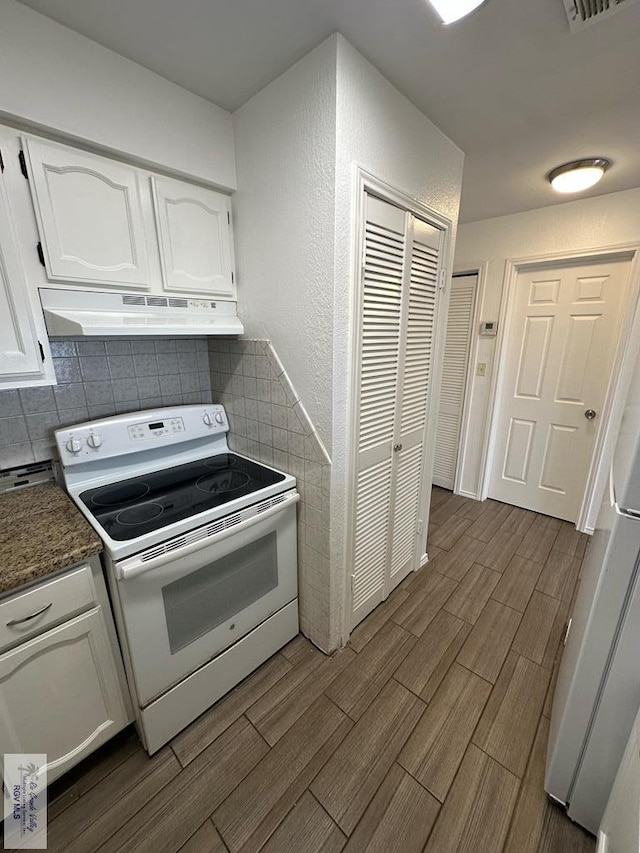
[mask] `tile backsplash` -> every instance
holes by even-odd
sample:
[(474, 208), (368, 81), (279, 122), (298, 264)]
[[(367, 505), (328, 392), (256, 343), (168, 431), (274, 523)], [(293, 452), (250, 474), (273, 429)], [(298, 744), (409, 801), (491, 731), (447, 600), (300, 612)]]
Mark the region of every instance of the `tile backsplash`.
[(203, 338), (85, 339), (59, 338), (50, 341), (58, 385), (0, 391), (0, 470), (55, 457), (53, 431), (58, 427), (115, 414), (163, 406), (212, 402), (207, 340)]
[(229, 445), (235, 450), (294, 475), (301, 498), (298, 513), (298, 565), (300, 630), (325, 652), (333, 651), (336, 644), (331, 622), (331, 572), (329, 546), (331, 461), (272, 344), (264, 340), (228, 340), (210, 338), (209, 353), (213, 401), (224, 404), (230, 421)]

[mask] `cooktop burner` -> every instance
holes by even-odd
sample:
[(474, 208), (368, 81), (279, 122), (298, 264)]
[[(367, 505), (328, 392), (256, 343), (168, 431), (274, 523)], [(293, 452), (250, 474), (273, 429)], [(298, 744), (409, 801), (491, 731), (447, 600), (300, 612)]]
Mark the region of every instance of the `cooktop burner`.
[(284, 475), (231, 453), (224, 453), (216, 456), (170, 468), (110, 485), (82, 492), (79, 497), (112, 539), (119, 541), (133, 539), (284, 480)]

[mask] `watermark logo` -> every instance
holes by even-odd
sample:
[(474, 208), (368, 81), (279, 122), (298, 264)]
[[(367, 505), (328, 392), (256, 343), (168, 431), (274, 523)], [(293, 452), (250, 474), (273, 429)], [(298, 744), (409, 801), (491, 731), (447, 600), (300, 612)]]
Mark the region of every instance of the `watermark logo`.
[(5, 754), (3, 768), (4, 790), (4, 848), (19, 850), (46, 849), (47, 843), (47, 758), (46, 754)]

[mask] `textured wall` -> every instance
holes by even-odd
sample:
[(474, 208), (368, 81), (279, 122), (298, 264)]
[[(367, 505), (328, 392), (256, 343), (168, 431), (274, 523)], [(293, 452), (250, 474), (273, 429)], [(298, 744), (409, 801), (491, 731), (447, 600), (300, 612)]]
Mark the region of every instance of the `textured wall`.
[[(635, 189), (590, 199), (578, 200), (536, 210), (460, 225), (455, 256), (455, 268), (462, 269), (478, 268), (480, 263), (487, 262), (486, 290), (480, 312), (482, 320), (495, 320), (499, 317), (506, 260), (543, 255), (559, 255), (627, 243), (640, 242), (640, 189)], [(495, 359), (496, 339), (475, 337), (471, 360), (486, 362), (488, 366), (486, 378), (474, 377), (471, 390), (471, 418), (468, 432), (473, 438), (466, 449), (463, 465), (462, 489), (469, 494), (478, 494), (482, 445), (486, 436), (489, 390)]]
[(24, 389), (0, 391), (0, 469), (53, 458), (55, 454), (52, 432), (59, 427), (111, 415), (169, 405), (194, 404), (212, 401), (207, 345), (206, 339), (147, 338), (143, 339), (57, 339), (51, 342), (58, 385)]
[(329, 505), (330, 463), (324, 447), (272, 345), (266, 341), (209, 339), (209, 350), (213, 399), (224, 404), (230, 420), (229, 442), (232, 448), (295, 476), (301, 497), (298, 512), (298, 565), (300, 626), (303, 633), (327, 653), (333, 648), (330, 630), (329, 598), (330, 578), (329, 549)]
[(154, 164), (231, 189), (236, 186), (231, 114), (129, 60), (13, 0), (3, 0), (0, 4), (0, 113)]
[(233, 114), (239, 189), (233, 197), (237, 263), (239, 311), (247, 336), (271, 339), (326, 444), (330, 449), (332, 407), (333, 264), (335, 137), (335, 37), (331, 37)]
[[(414, 198), (452, 221), (454, 235), (457, 220), (462, 176), (463, 156), (459, 149), (344, 39), (337, 37), (337, 141), (335, 223), (334, 360), (334, 415), (332, 450), (333, 472), (331, 536), (332, 540), (332, 559), (336, 567), (336, 577), (345, 580), (349, 571), (342, 568), (347, 508), (345, 502), (348, 428), (347, 391), (349, 384), (349, 341), (351, 330), (352, 281), (354, 181), (355, 165), (360, 166), (397, 189)], [(338, 630), (338, 616), (344, 596), (344, 587), (335, 583), (332, 611), (337, 619), (333, 629)]]

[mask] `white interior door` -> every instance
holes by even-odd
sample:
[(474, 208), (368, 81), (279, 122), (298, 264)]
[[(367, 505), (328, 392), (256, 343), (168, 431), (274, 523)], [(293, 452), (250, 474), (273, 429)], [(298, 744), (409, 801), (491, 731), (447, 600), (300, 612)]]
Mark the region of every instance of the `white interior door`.
[(498, 416), (489, 494), (492, 498), (570, 521), (575, 521), (580, 507), (612, 364), (618, 334), (620, 310), (628, 288), (630, 261), (621, 259), (612, 261), (520, 272), (516, 281), (513, 307), (508, 326), (501, 400)]
[(472, 328), (478, 280), (478, 275), (459, 275), (452, 278), (442, 373), (433, 478), (433, 484), (449, 489), (454, 488), (467, 376)]

